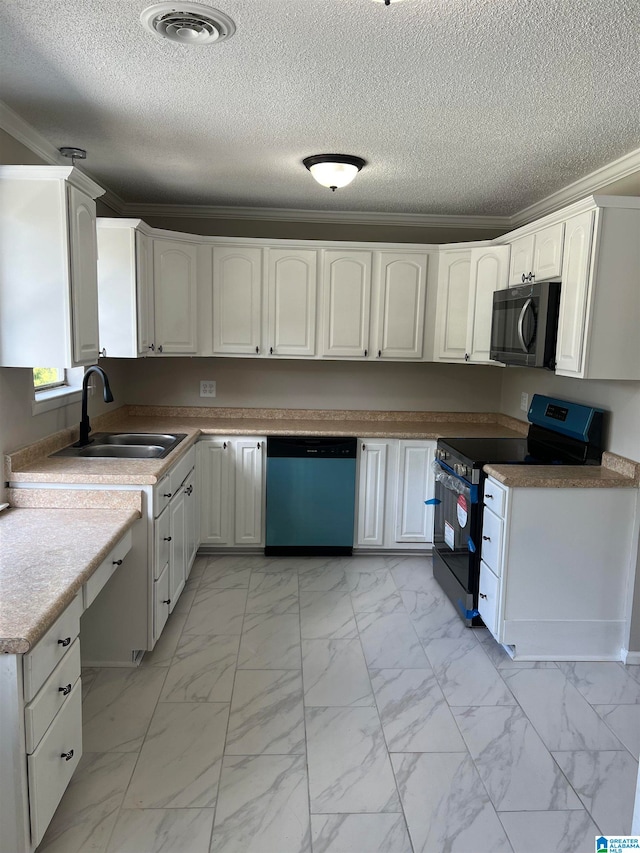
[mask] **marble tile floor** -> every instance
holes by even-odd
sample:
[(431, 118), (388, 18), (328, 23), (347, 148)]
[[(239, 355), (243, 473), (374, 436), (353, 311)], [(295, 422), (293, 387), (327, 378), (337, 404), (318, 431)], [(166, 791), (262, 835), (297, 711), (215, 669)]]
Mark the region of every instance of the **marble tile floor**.
[(640, 668), (613, 663), (536, 663), (512, 661), (486, 630), (466, 629), (433, 578), (428, 556), (356, 556), (352, 558), (275, 558), (235, 556), (198, 556), (186, 588), (157, 645), (137, 669), (93, 669), (83, 672), (84, 756), (37, 853), (413, 853), (538, 853), (592, 853), (596, 834), (630, 834), (640, 740)]

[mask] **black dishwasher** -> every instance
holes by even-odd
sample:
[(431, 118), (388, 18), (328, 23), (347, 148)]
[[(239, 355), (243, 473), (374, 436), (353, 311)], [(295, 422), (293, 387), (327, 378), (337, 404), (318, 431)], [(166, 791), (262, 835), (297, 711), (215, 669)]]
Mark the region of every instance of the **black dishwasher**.
[(267, 437), (266, 510), (266, 555), (351, 555), (354, 537), (354, 524), (357, 442), (356, 438), (331, 437), (276, 437)]

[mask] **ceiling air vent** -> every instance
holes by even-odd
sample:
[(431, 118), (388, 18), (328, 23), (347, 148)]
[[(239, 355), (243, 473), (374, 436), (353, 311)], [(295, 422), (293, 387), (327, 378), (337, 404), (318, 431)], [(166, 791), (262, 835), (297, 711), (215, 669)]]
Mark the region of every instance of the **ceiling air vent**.
[(227, 15), (215, 9), (194, 2), (161, 2), (149, 7), (143, 11), (140, 17), (143, 26), (159, 38), (165, 38), (178, 43), (188, 45), (204, 45), (222, 41), (231, 37), (235, 31), (235, 24)]

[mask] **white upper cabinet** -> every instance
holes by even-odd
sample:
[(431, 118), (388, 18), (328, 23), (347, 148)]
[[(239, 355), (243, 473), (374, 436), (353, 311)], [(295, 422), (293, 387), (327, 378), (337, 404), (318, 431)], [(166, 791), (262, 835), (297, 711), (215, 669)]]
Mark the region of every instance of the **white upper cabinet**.
[(474, 248), (464, 251), (444, 251), (440, 257), (436, 319), (436, 360), (496, 364), (490, 360), (490, 343), (493, 297), (494, 292), (507, 286), (509, 246), (487, 246)]
[(463, 251), (443, 251), (439, 259), (436, 323), (437, 348), (436, 355), (437, 360), (454, 361), (466, 361), (468, 354), (468, 310), (471, 288), (471, 250)]
[(316, 312), (317, 250), (305, 249), (268, 249), (268, 346), (270, 355), (295, 356), (315, 356)]
[(509, 287), (524, 283), (556, 278), (561, 275), (564, 228), (564, 222), (554, 224), (535, 232), (516, 239), (511, 242), (511, 257), (509, 271)]
[(426, 280), (428, 256), (426, 254), (410, 253), (381, 252), (376, 256), (377, 266), (375, 276), (378, 285), (377, 338), (374, 355), (379, 358), (407, 360), (419, 360), (423, 358), (424, 327), (426, 294)]
[(198, 317), (197, 268), (197, 246), (192, 243), (173, 240), (153, 238), (156, 350), (165, 354), (196, 354), (198, 350), (197, 339)]
[(587, 379), (640, 379), (640, 246), (640, 199), (629, 197), (595, 197), (596, 207), (567, 219), (560, 299), (558, 336), (556, 351), (556, 374)]
[(369, 348), (369, 330), (370, 320), (372, 253), (367, 251), (351, 251), (325, 250), (323, 254), (322, 288), (323, 292), (323, 322), (322, 355), (340, 357), (367, 357)]
[(566, 224), (561, 291), (561, 309), (559, 317), (556, 351), (556, 372), (579, 374), (582, 369), (586, 311), (588, 294), (590, 263), (590, 252), (595, 212), (589, 211), (569, 220)]
[(262, 293), (262, 249), (255, 247), (238, 246), (213, 246), (213, 354), (259, 354), (261, 349)]
[(70, 367), (95, 363), (98, 356), (98, 315), (95, 198), (104, 193), (99, 187), (75, 169), (66, 167), (4, 166), (0, 168), (0, 366), (31, 367), (41, 366)]
[(153, 274), (152, 239), (136, 228), (139, 220), (127, 221), (111, 219), (98, 219), (97, 233), (98, 245), (98, 281), (100, 336), (100, 348), (107, 357), (135, 358), (149, 354), (155, 349)]
[(490, 361), (490, 347), (493, 299), (494, 292), (507, 287), (509, 252), (509, 246), (494, 246), (483, 248), (475, 248), (471, 250), (471, 263), (470, 278), (468, 342), (469, 361), (479, 363), (495, 363)]

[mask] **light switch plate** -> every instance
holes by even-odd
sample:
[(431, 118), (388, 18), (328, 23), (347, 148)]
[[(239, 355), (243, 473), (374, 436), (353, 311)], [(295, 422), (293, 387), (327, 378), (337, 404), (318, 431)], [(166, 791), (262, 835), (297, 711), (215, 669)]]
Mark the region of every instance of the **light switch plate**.
[(528, 412), (529, 406), (529, 395), (525, 392), (521, 393), (520, 409), (524, 412)]
[(216, 381), (204, 380), (200, 382), (200, 397), (216, 397)]

